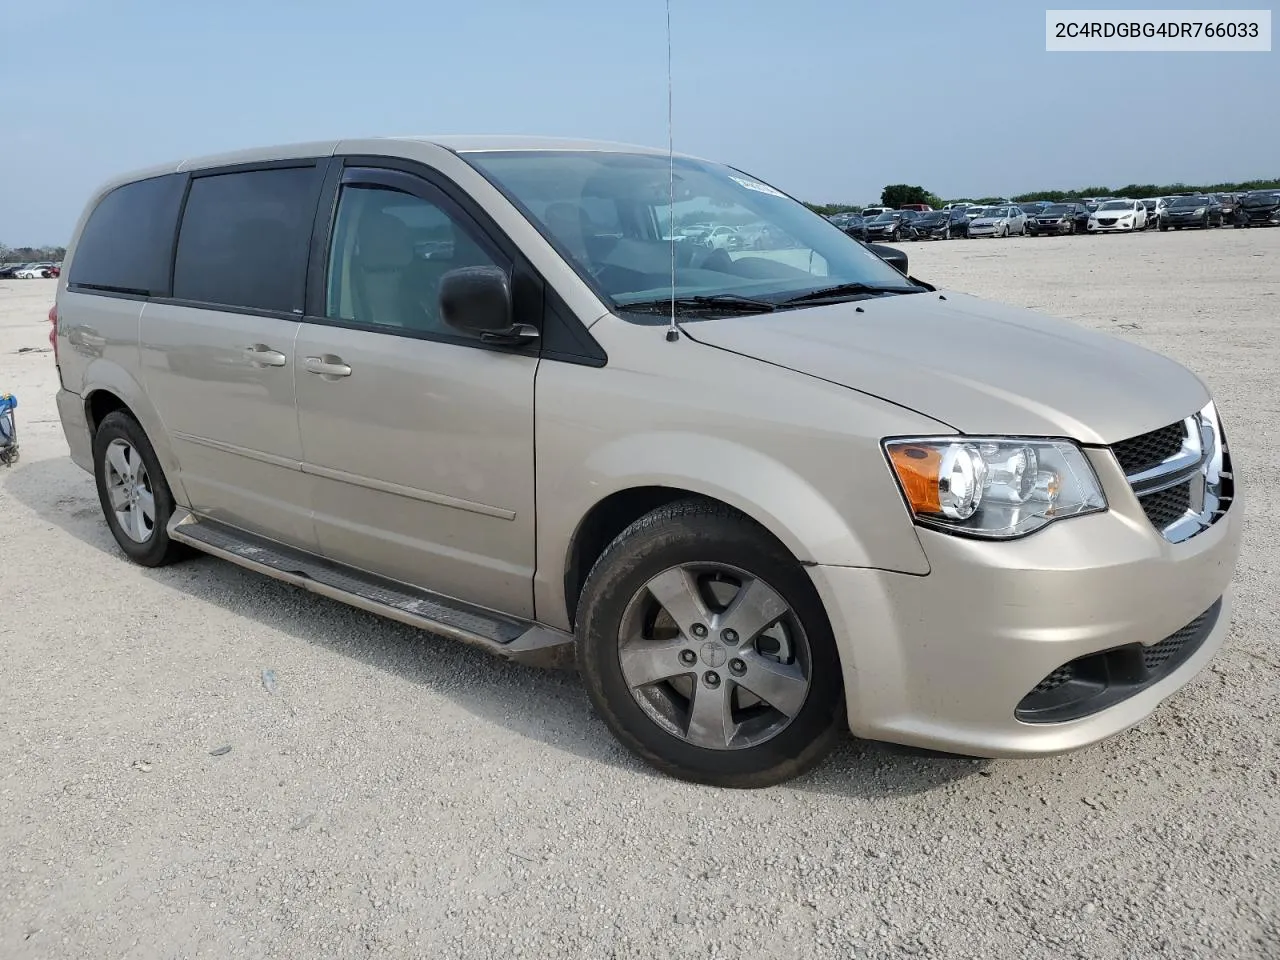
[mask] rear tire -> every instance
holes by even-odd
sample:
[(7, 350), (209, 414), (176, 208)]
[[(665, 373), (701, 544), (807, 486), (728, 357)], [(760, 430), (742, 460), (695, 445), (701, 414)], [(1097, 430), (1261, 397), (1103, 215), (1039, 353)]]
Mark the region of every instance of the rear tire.
[[(577, 662), (593, 705), (618, 740), (633, 753), (673, 777), (716, 786), (746, 788), (769, 786), (793, 778), (818, 764), (834, 746), (845, 716), (843, 681), (834, 637), (824, 608), (809, 577), (784, 546), (742, 513), (715, 502), (694, 497), (656, 509), (632, 524), (609, 545), (588, 576), (577, 609)], [(661, 658), (661, 665), (637, 674), (636, 656)], [(695, 720), (699, 701), (711, 705), (712, 727)], [(752, 624), (749, 636), (734, 636), (728, 623)], [(713, 591), (729, 591), (728, 600)]]
[(95, 480), (104, 517), (121, 550), (135, 563), (149, 567), (163, 566), (188, 556), (190, 552), (186, 547), (171, 540), (167, 533), (167, 526), (174, 513), (174, 501), (155, 452), (140, 424), (127, 412), (115, 411), (105, 417), (95, 432), (92, 445)]

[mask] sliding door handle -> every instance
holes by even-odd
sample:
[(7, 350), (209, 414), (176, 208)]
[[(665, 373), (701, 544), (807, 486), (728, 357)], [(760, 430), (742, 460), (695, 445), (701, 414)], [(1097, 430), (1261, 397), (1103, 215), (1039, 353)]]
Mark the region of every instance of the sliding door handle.
[(321, 376), (328, 379), (346, 377), (351, 374), (351, 367), (343, 362), (341, 358), (333, 355), (324, 355), (319, 357), (311, 356), (305, 358), (304, 365), (307, 372)]
[(243, 348), (243, 354), (250, 364), (262, 367), (284, 367), (288, 361), (286, 355), (269, 347), (267, 344), (256, 343)]

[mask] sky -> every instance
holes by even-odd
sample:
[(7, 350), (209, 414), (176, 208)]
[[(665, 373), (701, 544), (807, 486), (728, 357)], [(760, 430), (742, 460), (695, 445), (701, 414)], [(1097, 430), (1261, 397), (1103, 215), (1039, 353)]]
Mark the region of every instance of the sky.
[[(599, 138), (661, 146), (667, 143), (667, 54), (664, 0), (178, 0), (0, 0), (0, 243), (65, 244), (85, 201), (100, 182), (132, 169), (208, 153), (292, 141), (373, 135), (503, 133)], [(1021, 0), (671, 0), (675, 149), (733, 164), (807, 201), (872, 203), (886, 183), (916, 183), (946, 198), (1138, 182), (1201, 182), (1280, 177), (1280, 53), (1046, 53), (1043, 6)], [(1197, 1), (1196, 8), (1243, 6)]]

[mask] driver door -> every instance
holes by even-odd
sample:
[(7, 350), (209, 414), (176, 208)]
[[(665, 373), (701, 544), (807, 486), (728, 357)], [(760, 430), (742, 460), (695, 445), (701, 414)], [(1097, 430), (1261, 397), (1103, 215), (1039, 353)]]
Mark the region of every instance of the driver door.
[(436, 288), (445, 271), (462, 266), (497, 266), (511, 273), (513, 265), (500, 248), (442, 189), (414, 175), (391, 170), (348, 168), (330, 198), (333, 226), (313, 261), (308, 313), (297, 338), (295, 376), (304, 473), (311, 474), (315, 531), (321, 552), (334, 561), (512, 615), (531, 618), (535, 544), (533, 404), (538, 347), (495, 347), (447, 326), (440, 318)]

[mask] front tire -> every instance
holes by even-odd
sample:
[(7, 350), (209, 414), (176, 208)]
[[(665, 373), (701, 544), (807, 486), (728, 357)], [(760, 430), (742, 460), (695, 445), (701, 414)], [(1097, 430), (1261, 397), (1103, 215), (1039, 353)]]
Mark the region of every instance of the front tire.
[(662, 507), (637, 520), (613, 541), (591, 570), (579, 602), (576, 621), (578, 665), (594, 707), (623, 746), (664, 772), (685, 780), (726, 787), (764, 787), (795, 777), (819, 763), (833, 747), (843, 721), (843, 682), (833, 633), (816, 589), (801, 567), (779, 542), (744, 515), (724, 505), (694, 497)]
[(163, 566), (183, 558), (188, 552), (184, 545), (173, 542), (167, 534), (167, 526), (174, 512), (174, 501), (153, 448), (142, 428), (132, 416), (122, 411), (115, 411), (105, 417), (95, 432), (92, 445), (96, 486), (105, 519), (118, 545), (133, 562), (149, 567)]

